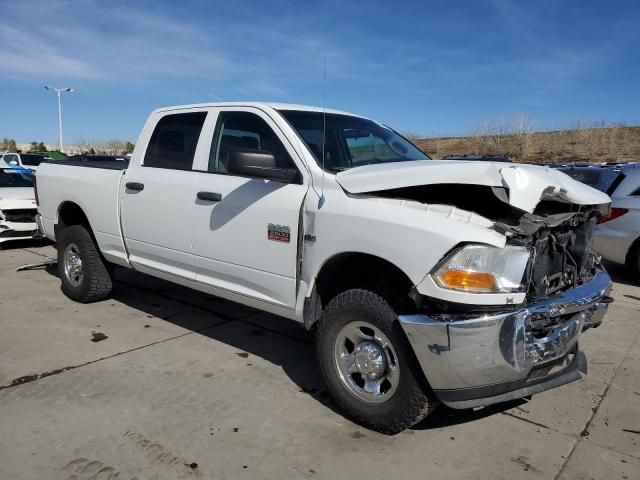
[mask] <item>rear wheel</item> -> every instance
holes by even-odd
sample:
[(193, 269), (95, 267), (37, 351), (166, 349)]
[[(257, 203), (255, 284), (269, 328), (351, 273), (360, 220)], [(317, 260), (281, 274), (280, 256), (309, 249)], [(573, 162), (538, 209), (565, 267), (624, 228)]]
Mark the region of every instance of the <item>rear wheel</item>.
[(397, 315), (384, 299), (369, 291), (356, 289), (347, 291), (337, 296), (328, 304), (318, 325), (316, 342), (319, 364), (327, 386), (342, 409), (356, 422), (368, 428), (387, 434), (395, 434), (413, 425), (432, 412), (436, 405), (434, 396), (422, 378), (412, 354), (411, 348), (397, 320)]
[(112, 288), (112, 282), (108, 267), (95, 244), (93, 239), (85, 227), (81, 225), (73, 225), (63, 229), (58, 242), (58, 270), (62, 285), (62, 290), (69, 298), (82, 303), (87, 303), (102, 300), (110, 295)]

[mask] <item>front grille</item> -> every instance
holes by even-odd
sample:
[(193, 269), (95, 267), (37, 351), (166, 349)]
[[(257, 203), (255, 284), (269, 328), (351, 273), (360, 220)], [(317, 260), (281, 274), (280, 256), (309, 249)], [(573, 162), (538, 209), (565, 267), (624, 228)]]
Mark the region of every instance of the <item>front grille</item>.
[(35, 223), (35, 217), (37, 213), (37, 209), (13, 209), (11, 210), (3, 210), (3, 214), (6, 222), (23, 223)]
[(588, 280), (594, 275), (597, 258), (591, 247), (591, 239), (593, 228), (595, 224), (595, 215), (585, 215), (581, 217), (576, 216), (567, 222), (557, 227), (545, 229), (539, 232), (533, 246), (533, 259), (529, 273), (528, 295), (533, 300), (543, 298), (556, 292), (572, 288)]

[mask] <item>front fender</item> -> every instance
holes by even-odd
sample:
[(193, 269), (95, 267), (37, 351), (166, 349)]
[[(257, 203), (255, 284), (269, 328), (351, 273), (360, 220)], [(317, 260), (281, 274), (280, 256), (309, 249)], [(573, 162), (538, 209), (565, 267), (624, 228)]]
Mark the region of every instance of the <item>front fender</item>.
[(414, 202), (363, 196), (343, 195), (343, 202), (334, 192), (316, 212), (316, 204), (305, 212), (304, 225), (305, 238), (302, 251), (303, 268), (300, 278), (306, 288), (305, 297), (310, 295), (316, 278), (323, 265), (334, 256), (346, 252), (357, 252), (379, 257), (391, 263), (404, 272), (414, 285), (420, 285), (429, 271), (454, 247), (461, 242), (475, 242), (504, 247), (506, 239), (503, 235), (489, 228), (493, 223), (475, 214), (452, 207), (439, 205), (426, 205)]

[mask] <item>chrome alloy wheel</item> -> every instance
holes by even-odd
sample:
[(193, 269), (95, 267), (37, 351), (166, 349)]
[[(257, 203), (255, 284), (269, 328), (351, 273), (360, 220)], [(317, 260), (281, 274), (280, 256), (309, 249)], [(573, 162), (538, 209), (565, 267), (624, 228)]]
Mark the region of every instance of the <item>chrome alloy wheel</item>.
[(77, 246), (75, 243), (69, 243), (66, 248), (64, 254), (64, 273), (69, 283), (74, 287), (80, 286), (82, 282), (84, 273), (81, 255)]
[(334, 357), (337, 370), (342, 381), (349, 391), (358, 398), (369, 403), (380, 403), (385, 401), (393, 395), (398, 387), (400, 374), (397, 356), (391, 343), (382, 331), (370, 323), (361, 321), (355, 321), (347, 324), (340, 330), (336, 338), (334, 350)]

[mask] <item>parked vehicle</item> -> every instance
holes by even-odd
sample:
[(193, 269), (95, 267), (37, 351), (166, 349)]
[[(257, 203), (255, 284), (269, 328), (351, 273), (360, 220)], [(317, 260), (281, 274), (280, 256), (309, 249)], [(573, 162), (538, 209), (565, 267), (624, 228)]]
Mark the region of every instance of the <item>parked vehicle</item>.
[(148, 117), (127, 168), (123, 162), (69, 164), (65, 161), (43, 164), (38, 175), (39, 227), (58, 244), (59, 271), (64, 294), (81, 303), (105, 299), (112, 290), (111, 266), (126, 267), (298, 321), (316, 332), (316, 348), (321, 372), (336, 401), (351, 418), (365, 426), (386, 433), (398, 433), (432, 412), (439, 400), (453, 408), (473, 408), (527, 396), (579, 379), (585, 363), (577, 344), (582, 330), (600, 325), (607, 310), (611, 281), (591, 249), (591, 231), (597, 215), (609, 213), (609, 197), (555, 170), (535, 166), (475, 161), (432, 161), (406, 139), (381, 124), (353, 114), (310, 107), (261, 103), (222, 103), (157, 109)]
[(4, 153), (1, 158), (8, 166), (16, 166), (25, 168), (33, 172), (35, 172), (40, 164), (41, 163), (46, 160), (51, 160), (51, 158), (42, 153)]
[(33, 176), (12, 168), (0, 168), (0, 245), (8, 240), (27, 239), (34, 238), (39, 236), (35, 218), (37, 210), (33, 186)]
[(612, 206), (610, 214), (599, 217), (593, 236), (595, 249), (604, 258), (612, 262), (627, 265), (635, 274), (640, 276), (640, 163), (631, 163), (627, 164), (615, 164), (611, 166), (571, 168), (564, 169), (565, 173), (580, 181), (600, 190), (611, 196)]

